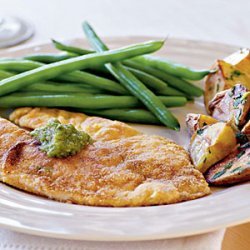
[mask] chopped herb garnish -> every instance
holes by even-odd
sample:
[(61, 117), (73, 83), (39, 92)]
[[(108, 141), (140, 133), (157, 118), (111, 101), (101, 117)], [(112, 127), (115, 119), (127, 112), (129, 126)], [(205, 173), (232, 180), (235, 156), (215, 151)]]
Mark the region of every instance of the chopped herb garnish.
[(228, 163), (224, 166), (224, 169), (230, 169), (232, 167), (233, 163), (233, 161), (232, 161)]
[(234, 80), (234, 78), (239, 76), (244, 74), (242, 72), (238, 70), (235, 70), (231, 72), (231, 75), (226, 79), (233, 80)]
[(240, 166), (230, 171), (230, 173), (231, 173), (240, 172), (238, 173), (242, 172), (243, 168)]
[(198, 129), (197, 132), (198, 135), (202, 135), (204, 131), (204, 129), (200, 128), (202, 129)]
[(248, 139), (246, 135), (241, 132), (237, 132), (236, 134), (236, 138), (239, 143), (243, 144), (248, 142)]
[(242, 151), (239, 153), (238, 153), (236, 157), (239, 159), (243, 154), (244, 156), (245, 151), (244, 150)]
[(242, 72), (238, 70), (234, 70), (233, 73), (234, 76), (238, 76), (244, 74)]
[(234, 99), (233, 107), (236, 108), (241, 104), (242, 104), (242, 100), (241, 96), (238, 97)]
[(223, 173), (224, 175), (226, 171), (224, 168), (223, 170), (216, 173), (212, 178), (212, 179), (216, 179), (223, 175)]

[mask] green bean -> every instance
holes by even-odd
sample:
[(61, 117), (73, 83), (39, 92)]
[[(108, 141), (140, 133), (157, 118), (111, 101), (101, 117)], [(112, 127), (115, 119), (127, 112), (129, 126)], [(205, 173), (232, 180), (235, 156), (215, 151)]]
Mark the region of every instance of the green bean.
[(130, 71), (132, 73), (148, 87), (152, 89), (159, 90), (165, 89), (167, 86), (167, 84), (161, 80), (149, 74), (139, 70), (128, 67), (125, 68)]
[(200, 88), (192, 84), (185, 80), (166, 73), (160, 70), (147, 66), (140, 64), (130, 60), (125, 60), (127, 61), (123, 62), (125, 65), (141, 70), (159, 78), (160, 79), (167, 82), (169, 86), (176, 88), (184, 93), (189, 96), (194, 96), (198, 97), (202, 95), (203, 94), (203, 90)]
[[(93, 86), (85, 84), (78, 83), (74, 83), (70, 82), (71, 83), (46, 81), (44, 82), (39, 82), (28, 86), (23, 90), (21, 91), (39, 91), (58, 92), (62, 92), (60, 93), (67, 92), (75, 92), (80, 93), (78, 92), (94, 93), (101, 93), (103, 92), (99, 89), (93, 88)], [(4, 79), (12, 76), (16, 74), (14, 74), (6, 71), (1, 71), (0, 69), (0, 78)]]
[(179, 64), (174, 63), (162, 58), (157, 57), (153, 56), (141, 56), (134, 58), (133, 61), (142, 64), (140, 65), (148, 66), (152, 67), (172, 75), (182, 78), (190, 80), (200, 80), (202, 79), (212, 71), (208, 70), (200, 70), (192, 69), (186, 66)]
[(186, 95), (182, 92), (174, 88), (168, 86), (163, 89), (159, 91), (156, 91), (157, 94), (165, 96), (181, 96), (186, 97)]
[[(155, 90), (160, 91), (166, 88), (167, 87), (167, 83), (145, 72), (135, 69), (128, 67), (125, 68), (130, 71), (132, 73), (140, 80), (149, 88)], [(102, 68), (94, 69), (99, 73), (103, 73), (108, 74), (110, 75), (109, 71), (104, 67), (100, 67)], [(174, 95), (176, 95), (175, 93)]]
[(99, 76), (87, 72), (79, 71), (75, 71), (70, 73), (56, 77), (55, 80), (60, 80), (70, 82), (75, 82), (84, 83), (93, 86), (93, 87), (101, 89), (120, 94), (128, 94), (128, 91), (122, 86), (118, 83), (112, 80)]
[(129, 108), (138, 105), (138, 100), (131, 96), (116, 96), (100, 95), (78, 94), (65, 94), (51, 95), (53, 94), (47, 95), (41, 95), (41, 93), (17, 93), (9, 95), (0, 97), (0, 107), (20, 107), (24, 106), (45, 107), (68, 107), (90, 109), (98, 109), (121, 108)]
[(158, 96), (158, 97), (161, 101), (166, 107), (178, 107), (183, 106), (187, 104), (187, 99), (186, 97), (176, 96)]
[[(57, 93), (45, 91), (32, 91), (27, 92), (16, 92), (16, 93), (0, 97), (0, 107), (4, 107), (8, 108), (13, 107), (32, 106), (51, 107), (67, 107), (78, 108), (91, 109), (130, 108), (135, 108), (142, 107), (142, 103), (134, 96), (118, 96), (98, 94), (99, 95), (94, 95), (87, 93)], [(186, 99), (182, 97), (172, 97), (161, 96), (159, 97), (165, 105), (171, 107), (182, 106), (186, 104)]]
[(19, 60), (13, 59), (15, 60), (9, 59), (11, 60), (6, 60), (0, 61), (0, 70), (9, 70), (17, 72), (22, 72), (30, 70), (43, 66), (43, 64), (38, 62), (31, 61), (25, 60)]
[(158, 119), (150, 112), (146, 110), (140, 109), (117, 109), (97, 110), (87, 110), (77, 109), (76, 111), (91, 115), (95, 115), (108, 118), (110, 119), (122, 121), (127, 122), (137, 123), (150, 124), (155, 124), (159, 125), (160, 123)]
[(80, 93), (98, 94), (102, 93), (100, 89), (96, 89), (90, 86), (84, 85), (77, 83), (78, 84), (68, 83), (60, 83), (47, 81), (45, 82), (39, 82), (26, 87), (23, 91), (26, 92), (33, 91), (37, 91), (41, 92), (41, 91), (45, 92), (62, 93), (69, 93), (67, 92), (73, 93), (71, 92)]
[[(39, 96), (40, 95), (55, 95), (70, 94), (74, 95), (91, 94), (100, 94), (105, 95), (103, 94), (105, 93), (102, 93), (97, 89), (83, 87), (79, 87), (79, 85), (70, 85), (72, 84), (66, 85), (62, 84), (62, 89), (60, 90), (55, 86), (58, 84), (53, 83), (53, 84), (46, 82), (44, 83), (37, 83), (26, 88), (20, 93), (26, 93), (23, 95), (31, 95), (35, 94)], [(183, 106), (187, 103), (187, 99), (186, 97), (176, 96), (161, 96), (159, 95), (158, 97), (166, 107), (179, 107)], [(136, 106), (134, 107), (140, 107), (143, 105), (138, 101)], [(136, 103), (136, 97), (132, 97), (135, 98), (133, 102)], [(106, 95), (111, 95), (109, 94), (104, 94)], [(46, 86), (49, 85), (48, 87)], [(22, 95), (24, 94), (19, 94)]]
[[(168, 127), (172, 129), (179, 130), (180, 126), (178, 121), (172, 114), (164, 105), (160, 99), (152, 92), (141, 82), (119, 62), (112, 64), (106, 64), (107, 69), (122, 83), (124, 87), (125, 87), (143, 103), (162, 123)], [(84, 23), (83, 27), (86, 35), (89, 40), (96, 50), (100, 51), (104, 51), (108, 50), (107, 46), (100, 39), (93, 30), (88, 23)]]
[(9, 72), (1, 70), (0, 71), (0, 80), (13, 76), (13, 74)]
[[(84, 83), (93, 86), (93, 87), (101, 89), (120, 94), (127, 94), (128, 92), (125, 88), (121, 86), (116, 82), (112, 80), (101, 77), (90, 73), (77, 70), (73, 72), (56, 77), (55, 80), (70, 82), (75, 82)], [(45, 65), (46, 64), (25, 60), (13, 60), (15, 61), (9, 60), (11, 61), (5, 61), (1, 63), (0, 64), (0, 68), (2, 67), (1, 66), (7, 70), (14, 70), (14, 69), (20, 73), (21, 72), (26, 72), (24, 71), (35, 69)]]
[(70, 52), (73, 53), (79, 54), (80, 55), (84, 55), (92, 53), (94, 53), (94, 51), (87, 50), (76, 47), (63, 44), (59, 42), (54, 39), (52, 39), (52, 42), (57, 49)]
[[(76, 83), (70, 82), (71, 83), (59, 82), (46, 81), (44, 82), (38, 82), (34, 84), (28, 86), (23, 90), (21, 91), (40, 91), (59, 92), (80, 92), (84, 91), (88, 93), (102, 93), (102, 90), (98, 88), (93, 88), (93, 86), (85, 84), (80, 83)], [(4, 79), (12, 76), (16, 74), (5, 71), (1, 71), (0, 69), (0, 78)]]
[(75, 57), (79, 54), (75, 54), (66, 52), (66, 53), (55, 54), (49, 53), (51, 54), (32, 54), (24, 56), (23, 59), (44, 63), (51, 63), (60, 61)]

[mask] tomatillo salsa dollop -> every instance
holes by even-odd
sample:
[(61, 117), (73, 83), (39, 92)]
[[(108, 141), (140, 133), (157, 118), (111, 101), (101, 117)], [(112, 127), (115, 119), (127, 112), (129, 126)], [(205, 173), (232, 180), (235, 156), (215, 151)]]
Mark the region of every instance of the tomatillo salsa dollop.
[(40, 150), (46, 153), (50, 157), (64, 158), (76, 154), (82, 149), (89, 144), (93, 142), (93, 141), (89, 135), (83, 131), (78, 130), (71, 124), (66, 125), (62, 124), (56, 119), (51, 119), (45, 126), (38, 128), (31, 132), (31, 135), (37, 139), (41, 143)]

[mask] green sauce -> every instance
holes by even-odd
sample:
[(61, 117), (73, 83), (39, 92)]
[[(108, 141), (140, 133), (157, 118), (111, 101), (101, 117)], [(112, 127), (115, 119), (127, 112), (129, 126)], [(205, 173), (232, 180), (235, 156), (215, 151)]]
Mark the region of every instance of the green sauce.
[(70, 124), (66, 125), (61, 124), (57, 119), (51, 119), (45, 126), (38, 128), (31, 132), (32, 137), (33, 136), (41, 143), (40, 150), (44, 152), (50, 157), (55, 157), (62, 158), (76, 154), (83, 148), (87, 145), (93, 142), (90, 136), (86, 133), (82, 131), (78, 131), (74, 126)]

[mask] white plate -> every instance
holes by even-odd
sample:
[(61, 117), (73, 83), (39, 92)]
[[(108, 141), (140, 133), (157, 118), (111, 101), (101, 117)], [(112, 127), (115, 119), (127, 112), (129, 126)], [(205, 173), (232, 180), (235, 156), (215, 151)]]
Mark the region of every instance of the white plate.
[[(70, 239), (99, 240), (107, 241), (121, 240), (125, 241), (134, 240), (146, 240), (177, 237), (204, 233), (217, 229), (250, 221), (250, 183), (246, 183), (228, 188), (214, 189), (212, 194), (206, 197), (191, 201), (171, 205), (129, 208), (110, 208), (83, 206), (60, 203), (23, 192), (15, 189), (4, 184), (0, 184), (0, 226), (26, 233), (51, 237)], [(169, 39), (160, 54), (169, 58), (198, 68), (209, 67), (216, 58), (222, 58), (238, 49), (227, 45), (173, 39)], [(184, 123), (185, 114), (189, 112), (204, 112), (202, 100), (198, 100), (193, 104), (189, 104), (184, 108), (176, 108), (175, 112), (179, 118), (183, 128), (180, 133), (174, 132), (162, 127), (156, 126), (136, 125), (136, 127), (149, 134), (157, 134), (171, 138), (186, 147), (188, 142), (188, 138)], [(10, 49), (0, 54), (1, 57), (12, 56), (20, 56), (27, 53), (52, 51), (51, 45), (43, 45), (19, 50)], [(144, 40), (146, 39), (141, 37), (108, 39), (110, 45), (114, 47)], [(75, 44), (87, 45), (84, 41), (74, 40)]]

